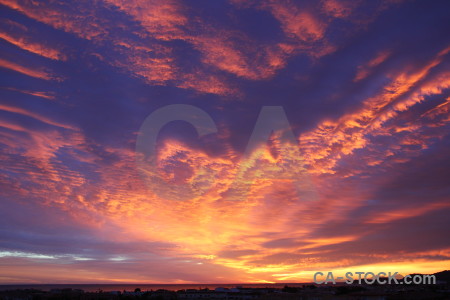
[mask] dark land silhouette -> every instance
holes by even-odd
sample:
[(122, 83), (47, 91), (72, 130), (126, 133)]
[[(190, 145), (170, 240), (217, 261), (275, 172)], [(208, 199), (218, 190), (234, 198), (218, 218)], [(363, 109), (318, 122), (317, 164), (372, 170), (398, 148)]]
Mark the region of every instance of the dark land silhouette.
[(80, 289), (65, 288), (46, 291), (35, 289), (11, 289), (0, 292), (0, 300), (40, 300), (60, 299), (71, 300), (97, 300), (109, 299), (113, 300), (126, 299), (160, 299), (165, 300), (182, 299), (278, 299), (329, 300), (333, 299), (376, 300), (431, 299), (435, 300), (444, 299), (450, 299), (450, 271), (446, 270), (432, 274), (436, 277), (436, 284), (407, 284), (401, 279), (395, 284), (364, 284), (354, 283), (350, 284), (342, 283), (322, 285), (312, 284), (307, 284), (300, 286), (291, 286), (287, 285), (282, 288), (264, 287), (246, 287), (238, 286), (234, 288), (196, 289), (185, 289), (173, 291), (163, 289), (144, 291), (139, 288), (129, 291), (106, 291), (86, 292)]

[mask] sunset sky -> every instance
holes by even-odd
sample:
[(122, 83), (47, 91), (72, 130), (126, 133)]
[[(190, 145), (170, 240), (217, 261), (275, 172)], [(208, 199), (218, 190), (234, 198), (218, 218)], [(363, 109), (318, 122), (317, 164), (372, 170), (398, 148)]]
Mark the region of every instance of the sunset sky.
[[(74, 1), (52, 0), (0, 0), (0, 283), (178, 283), (311, 282), (316, 271), (415, 272), (432, 273), (450, 268), (450, 1), (393, 0), (366, 1), (336, 0), (301, 1), (277, 0), (88, 0)], [(210, 117), (217, 130), (200, 136), (193, 125), (179, 119), (164, 125), (159, 132), (152, 162), (140, 160), (137, 138), (147, 139), (144, 121), (169, 107), (178, 107), (178, 112), (169, 111), (168, 116), (198, 119), (193, 111), (174, 104), (183, 104)], [(284, 130), (271, 130), (270, 123), (284, 120), (290, 125)], [(255, 134), (261, 126), (270, 129), (267, 140)], [(294, 144), (282, 138), (292, 132)]]

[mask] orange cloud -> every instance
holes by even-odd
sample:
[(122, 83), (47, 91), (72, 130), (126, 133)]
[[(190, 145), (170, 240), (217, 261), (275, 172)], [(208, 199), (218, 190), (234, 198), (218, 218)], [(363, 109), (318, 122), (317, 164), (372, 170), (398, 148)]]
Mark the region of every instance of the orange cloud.
[[(409, 65), (388, 73), (390, 83), (351, 112), (334, 119), (323, 120), (317, 127), (299, 137), (300, 149), (295, 145), (281, 145), (274, 139), (262, 144), (240, 162), (239, 155), (229, 143), (229, 132), (221, 132), (217, 137), (224, 151), (221, 156), (172, 140), (165, 140), (160, 148), (154, 168), (143, 168), (147, 175), (161, 178), (145, 183), (136, 171), (134, 152), (129, 145), (122, 148), (95, 144), (83, 135), (79, 128), (23, 108), (2, 104), (0, 109), (15, 118), (0, 120), (0, 141), (8, 147), (8, 152), (0, 154), (7, 170), (34, 184), (28, 186), (10, 177), (5, 189), (16, 189), (28, 199), (34, 199), (39, 207), (51, 208), (96, 232), (101, 239), (119, 244), (135, 242), (132, 254), (146, 262), (149, 256), (138, 256), (151, 250), (163, 260), (161, 268), (167, 268), (166, 261), (173, 257), (175, 271), (194, 271), (204, 275), (196, 279), (246, 281), (311, 280), (313, 271), (325, 268), (345, 270), (364, 264), (367, 270), (381, 270), (380, 262), (389, 258), (383, 253), (345, 257), (334, 250), (364, 243), (367, 234), (354, 227), (343, 234), (338, 226), (365, 206), (373, 191), (358, 190), (348, 178), (354, 175), (367, 176), (364, 169), (376, 166), (385, 167), (386, 163), (405, 162), (428, 146), (430, 136), (442, 136), (442, 132), (421, 132), (426, 127), (448, 124), (448, 101), (428, 110), (417, 123), (400, 124), (397, 119), (412, 107), (449, 88), (448, 73), (438, 69), (449, 51), (445, 50), (423, 66)], [(250, 80), (267, 80), (284, 68), (289, 58), (300, 53), (315, 57), (333, 49), (327, 42), (328, 20), (323, 20), (308, 7), (304, 8), (287, 1), (267, 1), (262, 4), (249, 3), (246, 8), (266, 9), (278, 20), (284, 35), (280, 40), (269, 44), (260, 43), (229, 27), (219, 30), (205, 21), (187, 17), (186, 8), (177, 1), (106, 1), (111, 12), (124, 14), (137, 23), (136, 32), (122, 36), (113, 34), (114, 25), (96, 14), (95, 5), (83, 8), (87, 16), (81, 17), (76, 13), (71, 14), (55, 6), (22, 1), (0, 0), (4, 4), (46, 24), (92, 41), (92, 50), (98, 45), (106, 46), (118, 56), (104, 54), (103, 61), (144, 79), (148, 84), (174, 86), (217, 95), (236, 96), (239, 92), (228, 80), (233, 76)], [(48, 270), (69, 281), (81, 276), (87, 280), (124, 281), (148, 280), (149, 274), (123, 271), (110, 275), (115, 265), (104, 266), (101, 259), (93, 258), (102, 267), (87, 273), (86, 265), (74, 263), (70, 274), (65, 274), (61, 265), (36, 263), (29, 258), (11, 263), (2, 258), (0, 262), (3, 266), (18, 266), (6, 280), (27, 279)], [(424, 206), (410, 207), (373, 215), (361, 225), (383, 225), (449, 208), (444, 202)], [(407, 263), (429, 252), (423, 251), (391, 259), (406, 271), (439, 270), (449, 260)], [(171, 43), (183, 42), (200, 56), (199, 66), (183, 69)], [(37, 78), (52, 79), (50, 74), (0, 59), (0, 66)], [(362, 79), (388, 59), (390, 52), (380, 52), (360, 69), (356, 79)], [(335, 1), (322, 2), (328, 15), (343, 18), (351, 14), (351, 9)], [(95, 181), (64, 162), (73, 159), (95, 175)], [(389, 135), (395, 141), (376, 151), (372, 139)], [(8, 36), (9, 40), (26, 50), (39, 54), (38, 47)], [(28, 128), (24, 116), (46, 124), (44, 129)], [(339, 169), (339, 163), (355, 159), (355, 166), (345, 173)], [(53, 94), (14, 89), (20, 92), (51, 99)], [(45, 51), (41, 55), (56, 59), (61, 53)], [(220, 271), (231, 277), (210, 276)], [(169, 282), (185, 282), (179, 278), (169, 277)], [(171, 245), (148, 247), (149, 242)], [(193, 198), (181, 198), (194, 189)], [(156, 281), (158, 274), (152, 274), (151, 279)], [(121, 256), (111, 258), (120, 261)]]
[(40, 79), (49, 80), (53, 79), (54, 78), (52, 75), (45, 71), (36, 69), (32, 69), (28, 67), (2, 59), (0, 59), (0, 67), (8, 69), (28, 76)]
[(324, 23), (311, 13), (299, 8), (290, 2), (286, 1), (267, 1), (262, 4), (262, 7), (268, 9), (281, 24), (286, 35), (294, 37), (304, 42), (314, 42), (323, 39), (327, 25)]
[(385, 61), (387, 60), (391, 53), (388, 51), (383, 51), (379, 53), (371, 60), (364, 66), (359, 66), (354, 81), (359, 81), (367, 77), (372, 70), (374, 68), (381, 64)]
[(51, 59), (56, 60), (65, 60), (68, 58), (58, 50), (51, 48), (39, 43), (31, 42), (28, 38), (22, 37), (16, 37), (9, 34), (5, 32), (0, 32), (0, 38), (1, 38), (14, 45), (32, 53)]
[[(39, 3), (31, 1), (15, 0), (0, 0), (0, 3), (10, 8), (18, 11), (24, 14), (28, 17), (62, 30), (66, 32), (74, 33), (81, 37), (88, 39), (92, 39), (105, 34), (105, 29), (103, 29), (101, 25), (91, 21), (90, 16), (82, 16), (82, 14), (72, 14), (56, 6), (49, 3)], [(84, 12), (92, 13), (89, 9), (85, 9)]]
[(444, 202), (436, 202), (438, 203), (433, 203), (422, 205), (424, 206), (418, 207), (406, 208), (392, 211), (388, 211), (384, 212), (377, 216), (375, 216), (370, 219), (365, 222), (367, 223), (384, 224), (388, 223), (407, 218), (413, 218), (417, 216), (420, 216), (433, 211), (443, 209), (450, 207), (450, 203)]
[(68, 125), (56, 122), (50, 119), (36, 113), (17, 107), (5, 105), (0, 104), (0, 110), (6, 111), (19, 114), (33, 118), (47, 124), (67, 129), (74, 129), (74, 128)]
[(113, 5), (130, 15), (144, 26), (148, 34), (160, 40), (172, 40), (181, 38), (183, 39), (186, 35), (183, 27), (187, 25), (188, 21), (183, 5), (179, 1), (175, 0), (166, 1), (162, 2), (157, 0), (146, 1), (134, 0), (130, 1), (122, 0), (105, 0), (106, 3)]
[(10, 87), (3, 87), (3, 89), (9, 90), (17, 92), (34, 96), (44, 98), (49, 100), (53, 100), (55, 99), (55, 95), (52, 93), (51, 92), (35, 91), (22, 90)]
[(336, 18), (345, 18), (349, 16), (352, 12), (355, 7), (356, 2), (339, 0), (325, 0), (327, 1), (323, 1), (323, 6), (322, 6), (325, 13)]
[(440, 93), (449, 86), (448, 75), (444, 72), (437, 75), (430, 75), (430, 71), (443, 61), (445, 51), (439, 53), (435, 58), (417, 70), (399, 71), (391, 76), (392, 80), (379, 94), (364, 101), (362, 107), (357, 111), (343, 116), (337, 121), (326, 120), (319, 124), (315, 130), (304, 134), (299, 137), (301, 148), (306, 159), (310, 163), (312, 172), (325, 173), (334, 173), (333, 169), (341, 158), (351, 154), (357, 149), (365, 148), (368, 144), (368, 135), (379, 135), (387, 129), (381, 126), (396, 117), (400, 112), (405, 111), (414, 105), (423, 101), (426, 96)]

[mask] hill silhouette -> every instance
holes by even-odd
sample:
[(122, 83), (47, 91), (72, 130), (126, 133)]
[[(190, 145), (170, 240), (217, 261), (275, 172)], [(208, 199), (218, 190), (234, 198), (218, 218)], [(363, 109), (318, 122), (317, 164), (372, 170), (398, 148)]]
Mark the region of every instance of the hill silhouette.
[(439, 281), (444, 281), (448, 283), (450, 283), (450, 270), (447, 270), (439, 272), (432, 274), (436, 276), (436, 280)]

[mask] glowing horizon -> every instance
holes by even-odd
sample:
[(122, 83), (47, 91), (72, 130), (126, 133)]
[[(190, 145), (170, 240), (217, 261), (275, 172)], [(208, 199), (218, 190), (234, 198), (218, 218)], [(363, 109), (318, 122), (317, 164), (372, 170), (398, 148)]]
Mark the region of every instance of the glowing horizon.
[[(419, 1), (358, 2), (342, 0), (296, 1), (168, 1), (151, 0), (50, 1), (0, 0), (0, 75), (0, 137), (2, 168), (0, 175), (0, 284), (25, 283), (236, 283), (312, 282), (315, 271), (343, 273), (347, 271), (418, 273), (428, 274), (450, 269), (450, 241), (448, 237), (450, 203), (450, 52), (448, 3), (439, 0), (430, 5)], [(197, 111), (205, 112), (215, 128), (199, 136), (193, 126), (178, 118), (158, 130), (154, 158), (149, 164), (139, 163), (139, 137), (145, 129), (145, 119), (161, 109), (182, 104), (176, 113), (198, 121)], [(271, 121), (289, 125), (272, 132)]]

